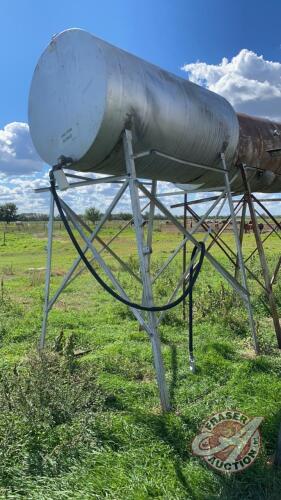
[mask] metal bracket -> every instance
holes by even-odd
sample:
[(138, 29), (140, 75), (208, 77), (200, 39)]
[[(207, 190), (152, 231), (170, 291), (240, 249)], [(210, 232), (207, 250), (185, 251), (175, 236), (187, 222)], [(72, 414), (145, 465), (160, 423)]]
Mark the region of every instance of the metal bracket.
[(58, 186), (58, 188), (62, 191), (66, 190), (69, 188), (69, 184), (66, 176), (64, 172), (61, 168), (57, 169), (54, 169), (53, 171), (55, 180)]

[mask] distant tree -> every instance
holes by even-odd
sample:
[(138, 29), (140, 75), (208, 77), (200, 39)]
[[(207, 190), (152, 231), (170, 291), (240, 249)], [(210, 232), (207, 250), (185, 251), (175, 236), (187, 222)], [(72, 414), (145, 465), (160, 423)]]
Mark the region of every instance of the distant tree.
[(118, 220), (129, 220), (133, 218), (131, 217), (133, 217), (131, 213), (127, 212), (121, 212), (116, 214), (115, 213), (114, 218), (116, 218)]
[(33, 221), (39, 222), (42, 221), (48, 221), (49, 218), (47, 214), (41, 213), (34, 213), (28, 212), (30, 213), (19, 213), (17, 216), (17, 220), (20, 221), (28, 221), (26, 222)]
[(84, 217), (86, 218), (84, 219), (91, 221), (92, 223), (96, 223), (100, 218), (101, 217), (101, 213), (98, 209), (94, 207), (89, 207), (91, 208), (86, 209)]
[(13, 203), (5, 203), (7, 204), (0, 205), (0, 220), (9, 223), (16, 220), (17, 218), (17, 210), (18, 210), (17, 206)]

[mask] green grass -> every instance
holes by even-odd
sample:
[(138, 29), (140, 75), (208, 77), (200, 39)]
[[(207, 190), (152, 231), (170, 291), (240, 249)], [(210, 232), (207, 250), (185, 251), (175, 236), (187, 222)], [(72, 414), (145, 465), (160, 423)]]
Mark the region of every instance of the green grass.
[[(281, 363), (271, 319), (264, 303), (263, 292), (253, 279), (249, 280), (262, 355), (254, 357), (245, 308), (206, 260), (194, 292), (195, 310), (195, 351), (197, 371), (193, 376), (189, 371), (187, 345), (187, 325), (182, 319), (180, 307), (168, 314), (160, 330), (163, 354), (173, 409), (169, 415), (161, 415), (149, 340), (126, 307), (115, 302), (85, 273), (66, 288), (50, 314), (47, 340), (48, 348), (44, 359), (37, 358), (36, 350), (41, 324), (44, 293), (44, 271), (46, 252), (46, 234), (29, 234), (20, 231), (7, 234), (7, 245), (0, 247), (0, 270), (2, 277), (0, 304), (1, 385), (0, 402), (1, 406), (0, 427), (2, 442), (0, 453), (0, 498), (57, 499), (89, 499), (93, 498), (126, 499), (160, 498), (165, 499), (280, 499), (281, 472), (271, 464), (281, 418)], [(243, 473), (231, 476), (221, 476), (191, 454), (191, 442), (206, 418), (214, 412), (226, 409), (238, 409), (250, 416), (263, 416), (261, 453), (254, 465)], [(51, 292), (55, 291), (75, 256), (66, 235), (57, 228), (55, 237)], [(180, 234), (156, 231), (152, 267), (154, 273), (180, 240)], [(156, 303), (164, 303), (180, 272), (180, 255), (156, 285)], [(112, 247), (138, 271), (132, 231), (128, 229)], [(115, 271), (132, 299), (140, 300), (141, 291), (110, 257), (103, 253), (105, 259)], [(272, 270), (280, 251), (279, 239), (274, 235), (265, 245)], [(82, 358), (73, 359), (73, 343), (76, 348), (90, 349)], [(245, 235), (245, 254), (254, 248), (253, 235)], [(222, 252), (216, 249), (213, 254), (231, 271), (231, 267)], [(261, 277), (258, 261), (255, 256), (250, 262), (250, 269)], [(281, 306), (281, 281), (274, 286), (279, 306)], [(107, 227), (102, 236), (108, 240), (114, 231)], [(233, 248), (232, 234), (225, 234), (226, 242)], [(55, 341), (63, 330), (63, 341)]]

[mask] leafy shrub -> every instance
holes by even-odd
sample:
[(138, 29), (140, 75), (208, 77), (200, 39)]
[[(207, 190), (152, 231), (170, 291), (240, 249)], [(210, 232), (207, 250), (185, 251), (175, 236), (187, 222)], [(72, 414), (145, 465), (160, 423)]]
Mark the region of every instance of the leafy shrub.
[(14, 303), (7, 292), (3, 280), (2, 282), (0, 300), (0, 343), (2, 343), (6, 337), (10, 337), (12, 332), (14, 331), (17, 320), (22, 319), (23, 315), (23, 310), (20, 304)]
[(1, 407), (0, 422), (0, 435), (1, 439), (0, 456), (0, 488), (14, 488), (25, 482), (24, 478), (35, 476), (54, 476), (73, 465), (73, 461), (80, 458), (81, 454), (98, 447), (98, 439), (95, 430), (95, 417), (103, 406), (104, 398), (98, 386), (94, 369), (78, 365), (67, 347), (65, 355), (46, 351), (42, 355), (32, 354), (19, 365), (12, 370), (0, 372), (0, 403)]
[(226, 288), (222, 282), (220, 288), (214, 288), (209, 285), (205, 286), (201, 292), (195, 294), (195, 307), (196, 319), (200, 321), (206, 319), (217, 322), (219, 317), (221, 323), (224, 323), (226, 327), (238, 334), (245, 334), (248, 329), (248, 323), (247, 312), (238, 294), (227, 288)]

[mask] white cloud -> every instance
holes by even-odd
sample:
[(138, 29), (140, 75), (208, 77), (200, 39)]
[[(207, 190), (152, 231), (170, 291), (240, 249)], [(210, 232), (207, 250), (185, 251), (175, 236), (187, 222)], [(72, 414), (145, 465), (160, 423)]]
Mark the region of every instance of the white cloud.
[(182, 69), (187, 72), (190, 80), (198, 84), (206, 86), (211, 90), (224, 96), (234, 107), (237, 111), (259, 116), (263, 116), (275, 120), (281, 120), (281, 63), (266, 60), (262, 55), (258, 56), (255, 52), (243, 48), (237, 55), (230, 60), (223, 58), (221, 62), (217, 65), (198, 62), (184, 65)]
[[(231, 102), (237, 111), (268, 117), (277, 120), (281, 120), (281, 63), (269, 61), (249, 50), (243, 49), (234, 57), (230, 60), (223, 58), (219, 64), (210, 64), (199, 62), (184, 65), (183, 69), (187, 72), (190, 80), (194, 82), (205, 86), (222, 95)], [(39, 158), (34, 148), (30, 137), (28, 124), (19, 122), (14, 122), (6, 125), (0, 132), (0, 204), (13, 200), (19, 206), (19, 211), (37, 212), (48, 212), (48, 194), (34, 194), (34, 189), (42, 185), (47, 186), (48, 182), (47, 168)], [(68, 191), (63, 194), (65, 201), (79, 213), (83, 213), (86, 207), (94, 205), (102, 211), (106, 209), (117, 190), (117, 184), (98, 184)], [(126, 192), (115, 211), (130, 211), (129, 193)], [(159, 192), (173, 191), (173, 186), (168, 183), (159, 183)], [(161, 198), (168, 205), (182, 201), (182, 197), (175, 196), (171, 198)], [(199, 196), (195, 194), (191, 194), (192, 199)], [(205, 192), (201, 197), (208, 196)], [(85, 176), (89, 176), (88, 172)]]
[[(34, 189), (41, 187), (45, 187), (49, 185), (48, 173), (47, 172), (48, 168), (39, 158), (33, 146), (30, 135), (28, 124), (20, 122), (14, 122), (6, 125), (0, 132), (0, 204), (13, 201), (18, 206), (19, 212), (48, 212), (49, 206), (49, 198), (48, 193), (34, 193)], [(107, 208), (118, 189), (118, 184), (103, 183), (69, 190), (61, 194), (63, 198), (73, 209), (79, 213), (83, 213), (88, 206), (95, 206), (102, 211)], [(118, 204), (115, 211), (130, 211), (130, 201), (128, 189)], [(167, 183), (159, 183), (159, 190), (170, 190), (174, 188)], [(80, 176), (91, 177), (89, 173), (79, 173)], [(92, 177), (104, 177), (98, 174)]]
[(42, 169), (43, 163), (38, 156), (31, 141), (28, 124), (20, 122), (13, 122), (8, 124), (2, 129), (0, 129), (0, 172), (9, 175), (29, 175)]

